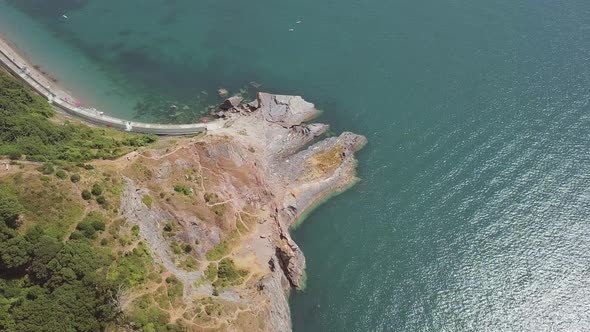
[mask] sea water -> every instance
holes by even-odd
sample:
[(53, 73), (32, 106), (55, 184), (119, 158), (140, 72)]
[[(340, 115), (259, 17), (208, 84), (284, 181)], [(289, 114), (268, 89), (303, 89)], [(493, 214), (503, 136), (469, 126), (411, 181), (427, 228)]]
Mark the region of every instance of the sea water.
[[(307, 257), (307, 289), (290, 295), (294, 331), (493, 331), (590, 330), (590, 32), (590, 1), (475, 0), (261, 0), (252, 2), (232, 0), (129, 0), (125, 1), (39, 0), (0, 0), (0, 28), (38, 63), (76, 93), (113, 115), (174, 122), (200, 117), (208, 105), (219, 101), (218, 88), (250, 96), (258, 90), (304, 96), (324, 111), (321, 120), (331, 124), (334, 132), (349, 130), (366, 135), (370, 143), (359, 153), (359, 184), (315, 210), (293, 234)], [(183, 112), (170, 114), (169, 104), (178, 104)]]

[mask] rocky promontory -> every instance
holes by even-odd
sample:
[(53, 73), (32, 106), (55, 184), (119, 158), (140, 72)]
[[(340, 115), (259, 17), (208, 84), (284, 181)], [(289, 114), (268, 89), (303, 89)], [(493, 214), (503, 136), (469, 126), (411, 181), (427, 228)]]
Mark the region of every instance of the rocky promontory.
[[(130, 225), (137, 225), (156, 261), (183, 283), (183, 313), (178, 318), (195, 331), (221, 330), (234, 331), (291, 331), (290, 314), (286, 296), (290, 289), (300, 287), (305, 269), (305, 256), (289, 234), (289, 228), (323, 199), (348, 187), (356, 181), (354, 155), (366, 142), (365, 137), (348, 132), (335, 137), (322, 137), (328, 128), (326, 124), (310, 123), (319, 113), (315, 106), (299, 97), (259, 93), (254, 101), (244, 104), (239, 96), (230, 98), (221, 105), (217, 115), (221, 117), (219, 129), (202, 136), (179, 140), (164, 148), (147, 150), (128, 156), (121, 170), (125, 183), (121, 205), (121, 213)], [(201, 318), (204, 300), (215, 302), (221, 308), (213, 314)], [(189, 270), (181, 264), (188, 257), (199, 262)], [(151, 204), (145, 204), (147, 196)], [(177, 246), (184, 248), (180, 253)]]

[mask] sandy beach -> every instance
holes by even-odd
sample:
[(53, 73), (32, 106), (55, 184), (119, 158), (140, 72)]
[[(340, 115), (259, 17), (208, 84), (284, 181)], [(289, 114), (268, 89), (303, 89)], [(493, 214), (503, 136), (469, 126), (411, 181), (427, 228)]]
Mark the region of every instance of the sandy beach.
[(59, 109), (77, 117), (91, 124), (113, 128), (126, 131), (162, 135), (188, 135), (210, 130), (216, 129), (222, 125), (219, 121), (204, 123), (183, 124), (173, 125), (169, 124), (147, 123), (130, 121), (110, 116), (101, 111), (83, 104), (58, 84), (57, 80), (50, 77), (40, 66), (33, 63), (27, 59), (23, 52), (19, 52), (15, 45), (4, 38), (0, 42), (0, 60), (5, 68), (20, 78), (36, 91), (45, 97)]
[(20, 66), (28, 68), (29, 75), (56, 94), (58, 98), (68, 101), (70, 101), (74, 106), (77, 101), (76, 97), (64, 87), (60, 85), (58, 80), (54, 76), (49, 73), (39, 64), (32, 62), (25, 52), (18, 48), (17, 44), (10, 40), (0, 33), (0, 50), (9, 56), (9, 58)]

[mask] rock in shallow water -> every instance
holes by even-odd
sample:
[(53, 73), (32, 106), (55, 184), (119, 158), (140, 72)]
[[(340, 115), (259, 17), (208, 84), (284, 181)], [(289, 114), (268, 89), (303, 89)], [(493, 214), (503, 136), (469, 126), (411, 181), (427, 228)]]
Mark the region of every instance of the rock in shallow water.
[(220, 106), (221, 109), (224, 110), (228, 110), (235, 107), (239, 106), (243, 99), (244, 98), (242, 98), (238, 96), (232, 96), (224, 101)]

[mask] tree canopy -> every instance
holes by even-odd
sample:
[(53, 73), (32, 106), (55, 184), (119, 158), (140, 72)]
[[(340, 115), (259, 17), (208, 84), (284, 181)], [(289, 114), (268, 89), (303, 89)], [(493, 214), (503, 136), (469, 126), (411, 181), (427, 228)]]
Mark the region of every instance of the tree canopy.
[(56, 114), (45, 99), (37, 95), (13, 77), (6, 72), (0, 71), (0, 155), (8, 155), (12, 159), (17, 159), (24, 155), (28, 160), (41, 161), (48, 161), (61, 160), (73, 162), (83, 162), (92, 159), (108, 159), (117, 158), (135, 147), (144, 146), (155, 141), (156, 136), (123, 133), (108, 129), (90, 127), (65, 121), (62, 125), (49, 120)]
[[(115, 288), (106, 278), (106, 268), (110, 265), (111, 259), (108, 249), (94, 247), (88, 239), (70, 240), (64, 243), (44, 234), (42, 228), (32, 227), (26, 234), (22, 235), (6, 222), (19, 217), (11, 212), (1, 214), (0, 227), (0, 293), (0, 331), (45, 331), (49, 332), (68, 331), (95, 331), (104, 329), (105, 324), (113, 320), (118, 311), (115, 300)], [(86, 222), (101, 224), (95, 216)], [(0, 190), (0, 197), (7, 197), (6, 193)]]

